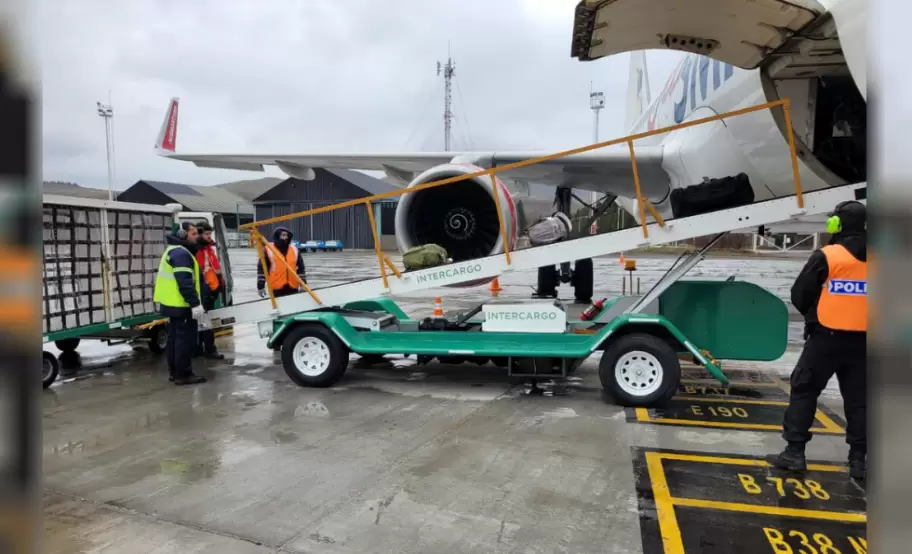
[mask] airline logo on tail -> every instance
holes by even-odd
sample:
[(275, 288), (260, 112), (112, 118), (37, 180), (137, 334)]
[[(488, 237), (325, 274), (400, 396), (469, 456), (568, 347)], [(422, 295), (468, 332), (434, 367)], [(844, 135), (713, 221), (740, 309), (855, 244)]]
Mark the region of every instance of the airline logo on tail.
[(160, 134), (158, 148), (162, 150), (173, 152), (176, 150), (176, 138), (178, 118), (178, 108), (179, 102), (177, 98), (173, 98), (171, 102), (170, 108), (167, 116), (163, 124), (162, 134)]

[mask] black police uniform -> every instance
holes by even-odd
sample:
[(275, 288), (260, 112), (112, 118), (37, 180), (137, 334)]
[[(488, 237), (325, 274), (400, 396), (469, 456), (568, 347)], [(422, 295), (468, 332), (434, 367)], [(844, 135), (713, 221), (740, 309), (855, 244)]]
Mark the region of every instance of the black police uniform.
[[(789, 444), (774, 462), (777, 467), (792, 470), (806, 470), (805, 445), (811, 438), (810, 428), (814, 422), (818, 398), (833, 375), (837, 376), (847, 421), (846, 440), (850, 448), (849, 463), (851, 476), (864, 479), (867, 446), (866, 439), (866, 332), (829, 329), (818, 322), (817, 307), (823, 287), (829, 275), (828, 262), (823, 252), (818, 250), (812, 253), (793, 285), (791, 292), (792, 305), (805, 317), (805, 345), (790, 379), (790, 400), (783, 421), (783, 437)], [(833, 235), (829, 244), (840, 244), (857, 260), (866, 262), (866, 240), (864, 207), (851, 209), (861, 213), (842, 214), (843, 230)]]

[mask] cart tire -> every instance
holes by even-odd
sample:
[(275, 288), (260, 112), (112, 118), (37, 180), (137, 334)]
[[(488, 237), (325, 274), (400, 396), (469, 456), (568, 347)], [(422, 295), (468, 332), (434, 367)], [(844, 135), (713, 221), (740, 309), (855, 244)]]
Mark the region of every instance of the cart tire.
[(679, 385), (681, 373), (679, 361), (673, 348), (663, 340), (648, 334), (635, 333), (620, 337), (606, 349), (602, 356), (599, 368), (599, 375), (603, 388), (622, 406), (639, 407), (660, 406), (668, 402), (676, 392)]
[(149, 349), (154, 353), (161, 353), (165, 351), (167, 347), (168, 337), (168, 324), (162, 324), (151, 328), (148, 334), (149, 340)]
[(284, 369), (291, 380), (300, 386), (309, 387), (329, 387), (339, 380), (346, 371), (349, 361), (349, 351), (333, 332), (321, 325), (301, 325), (291, 331), (282, 344), (281, 356)]
[(58, 340), (54, 343), (57, 348), (63, 352), (74, 352), (77, 348), (80, 342), (80, 338), (68, 338), (66, 339)]
[(44, 389), (48, 388), (56, 379), (59, 374), (60, 365), (58, 359), (51, 352), (43, 351), (42, 385)]
[(594, 287), (594, 277), (593, 260), (590, 258), (575, 261), (573, 278), (574, 294), (576, 303), (589, 304), (592, 302)]
[(508, 365), (508, 357), (491, 357), (491, 362), (496, 366), (500, 368), (506, 368)]
[(538, 267), (537, 283), (536, 294), (541, 297), (557, 297), (558, 273), (555, 266)]

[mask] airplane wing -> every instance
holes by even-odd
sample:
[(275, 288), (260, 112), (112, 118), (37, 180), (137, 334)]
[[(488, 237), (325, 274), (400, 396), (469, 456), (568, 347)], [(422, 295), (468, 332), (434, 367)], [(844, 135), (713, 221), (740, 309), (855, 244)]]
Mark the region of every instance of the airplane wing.
[[(365, 170), (383, 171), (393, 180), (404, 186), (420, 173), (442, 164), (453, 163), (469, 163), (485, 168), (500, 166), (543, 156), (553, 152), (527, 151), (501, 152), (423, 152), (401, 153), (352, 153), (198, 154), (180, 153), (176, 151), (178, 98), (173, 98), (156, 145), (156, 153), (166, 158), (191, 162), (200, 167), (255, 171), (263, 171), (265, 166), (275, 166), (290, 176), (306, 180), (315, 179), (313, 168)], [(500, 178), (553, 186), (563, 186), (624, 196), (635, 196), (630, 156), (626, 143), (570, 156), (500, 173)], [(669, 177), (662, 167), (662, 146), (641, 146), (636, 149), (637, 168), (643, 194), (650, 199), (659, 200), (667, 194)]]

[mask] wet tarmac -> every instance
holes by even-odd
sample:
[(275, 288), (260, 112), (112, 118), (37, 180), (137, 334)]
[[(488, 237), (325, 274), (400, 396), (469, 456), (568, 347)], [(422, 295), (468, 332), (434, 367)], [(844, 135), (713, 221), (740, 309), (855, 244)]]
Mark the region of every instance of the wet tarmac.
[[(217, 340), (226, 360), (197, 362), (196, 371), (211, 380), (202, 386), (176, 387), (168, 383), (164, 360), (144, 349), (85, 342), (67, 375), (43, 393), (45, 552), (341, 553), (392, 552), (655, 553), (680, 548), (685, 552), (784, 551), (780, 540), (799, 550), (801, 533), (816, 540), (830, 540), (845, 553), (863, 542), (864, 491), (844, 475), (845, 446), (841, 403), (833, 383), (822, 398), (818, 433), (807, 449), (819, 466), (797, 485), (764, 467), (763, 457), (779, 451), (783, 442), (774, 428), (800, 344), (796, 342), (777, 362), (725, 364), (734, 382), (731, 390), (712, 385), (698, 368), (687, 368), (673, 412), (624, 410), (603, 397), (597, 374), (598, 357), (591, 358), (569, 379), (543, 383), (540, 391), (492, 366), (416, 366), (414, 360), (397, 358), (365, 370), (354, 355), (351, 368), (335, 387), (311, 390), (295, 386), (250, 325)], [(804, 260), (712, 258), (703, 262), (689, 277), (723, 279), (734, 273), (784, 296)], [(376, 275), (375, 257), (359, 253), (308, 255), (308, 279), (317, 286)], [(433, 296), (442, 296), (449, 312), (489, 298), (487, 289), (429, 291), (398, 300), (409, 314), (430, 313)], [(242, 250), (231, 252), (238, 302), (255, 298), (255, 254)], [(619, 293), (621, 271), (615, 258), (596, 261), (597, 296)], [(536, 277), (534, 272), (504, 276), (502, 297), (527, 298)], [(643, 289), (655, 281), (673, 257), (637, 258)], [(751, 548), (734, 548), (746, 539)]]

